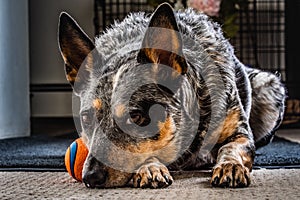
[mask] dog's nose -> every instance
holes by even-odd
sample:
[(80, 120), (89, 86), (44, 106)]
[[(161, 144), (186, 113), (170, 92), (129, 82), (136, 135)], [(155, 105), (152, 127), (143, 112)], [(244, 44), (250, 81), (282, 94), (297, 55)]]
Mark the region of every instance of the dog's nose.
[(104, 171), (90, 171), (85, 174), (84, 173), (83, 180), (83, 181), (86, 186), (86, 187), (90, 188), (101, 187), (106, 180), (106, 175)]

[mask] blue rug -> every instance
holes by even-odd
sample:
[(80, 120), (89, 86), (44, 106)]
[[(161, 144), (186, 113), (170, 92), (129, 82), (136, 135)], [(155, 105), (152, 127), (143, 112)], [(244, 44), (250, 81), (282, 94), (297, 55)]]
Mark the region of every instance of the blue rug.
[[(36, 136), (25, 138), (21, 138), (0, 140), (0, 170), (18, 170), (16, 169), (24, 170), (28, 169), (33, 170), (44, 169), (61, 170), (65, 170), (64, 157), (66, 150), (71, 143), (77, 138), (75, 134), (63, 137), (54, 137)], [(267, 168), (290, 167), (300, 167), (300, 144), (292, 142), (277, 137), (276, 136), (271, 144), (261, 148), (257, 151), (257, 155), (255, 159), (254, 168), (258, 168), (262, 167)]]

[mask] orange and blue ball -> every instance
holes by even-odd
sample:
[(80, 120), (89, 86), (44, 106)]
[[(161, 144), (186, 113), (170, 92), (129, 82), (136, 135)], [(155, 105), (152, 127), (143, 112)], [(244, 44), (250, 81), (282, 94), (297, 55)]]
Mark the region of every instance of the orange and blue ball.
[(88, 150), (81, 138), (79, 138), (72, 142), (72, 143), (68, 148), (65, 155), (65, 165), (69, 175), (78, 181), (82, 182), (82, 172), (84, 163), (88, 154)]

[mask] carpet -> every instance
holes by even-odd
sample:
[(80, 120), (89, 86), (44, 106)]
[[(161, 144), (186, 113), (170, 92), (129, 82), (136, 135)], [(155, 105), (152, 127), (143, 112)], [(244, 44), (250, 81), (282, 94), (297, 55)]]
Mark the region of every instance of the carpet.
[[(45, 169), (45, 171), (50, 170), (56, 170), (60, 171), (65, 170), (64, 159), (65, 152), (68, 147), (76, 138), (76, 134), (71, 134), (63, 137), (61, 136), (52, 137), (42, 136), (41, 135), (23, 138), (5, 139), (0, 141), (0, 170), (34, 170)], [(255, 159), (254, 168), (271, 168), (294, 167), (300, 167), (300, 144), (277, 137), (275, 137), (273, 141), (268, 145), (257, 150), (257, 155)]]
[(138, 189), (129, 187), (104, 189), (92, 189), (86, 188), (83, 184), (72, 179), (66, 172), (25, 172), (21, 171), (15, 172), (0, 171), (0, 199), (13, 200), (17, 199), (22, 200), (44, 200), (48, 199), (59, 200), (82, 200), (86, 199), (91, 200), (181, 200), (239, 200), (243, 199), (258, 200), (300, 200), (300, 169), (262, 169), (251, 172), (252, 184), (247, 188), (240, 188), (236, 189), (226, 188), (213, 188), (210, 184), (210, 172), (180, 172), (180, 174), (172, 174), (175, 181), (171, 186), (163, 189)]

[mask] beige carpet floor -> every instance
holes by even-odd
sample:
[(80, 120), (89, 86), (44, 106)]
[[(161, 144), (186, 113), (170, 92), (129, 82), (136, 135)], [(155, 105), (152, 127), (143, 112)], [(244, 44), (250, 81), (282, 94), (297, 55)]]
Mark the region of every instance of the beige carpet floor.
[(174, 174), (175, 182), (170, 187), (163, 189), (135, 189), (130, 187), (113, 189), (91, 189), (85, 188), (84, 184), (75, 181), (65, 172), (0, 172), (0, 199), (23, 199), (91, 199), (131, 199), (129, 200), (141, 199), (145, 200), (166, 199), (176, 200), (177, 199), (203, 199), (207, 200), (218, 199), (228, 199), (232, 200), (239, 199), (275, 199), (300, 200), (300, 169), (275, 169), (271, 170), (261, 169), (252, 171), (252, 184), (247, 188), (238, 189), (224, 188), (212, 188), (209, 183), (210, 176), (210, 172), (183, 172)]

